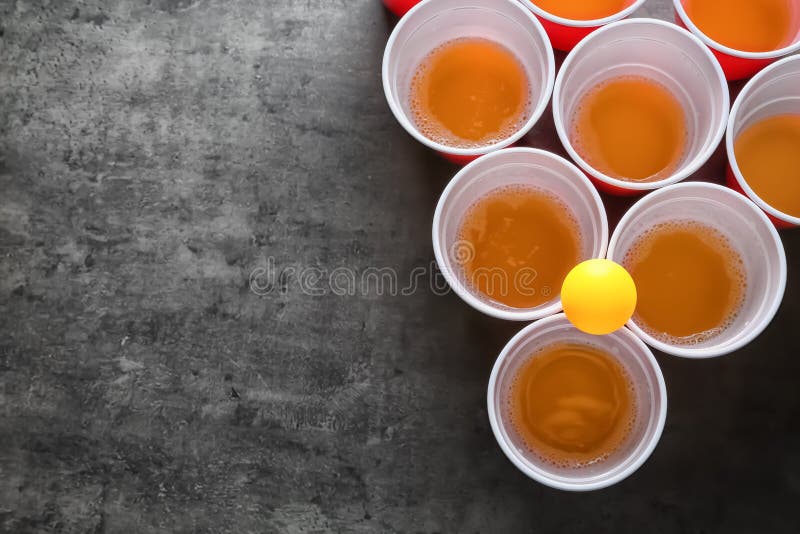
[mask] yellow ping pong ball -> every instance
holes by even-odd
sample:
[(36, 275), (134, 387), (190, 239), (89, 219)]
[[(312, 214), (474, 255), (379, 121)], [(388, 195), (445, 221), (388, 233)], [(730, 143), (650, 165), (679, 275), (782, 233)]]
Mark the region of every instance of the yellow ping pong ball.
[(592, 259), (580, 263), (569, 272), (562, 285), (561, 296), (564, 313), (576, 328), (589, 334), (600, 335), (608, 334), (622, 327), (633, 315), (637, 300), (637, 293), (634, 281), (625, 268), (611, 260), (601, 259)]

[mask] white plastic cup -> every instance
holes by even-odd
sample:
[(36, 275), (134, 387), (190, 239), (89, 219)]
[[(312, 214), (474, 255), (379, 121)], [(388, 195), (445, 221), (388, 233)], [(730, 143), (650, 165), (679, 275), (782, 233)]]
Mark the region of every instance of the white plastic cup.
[[(418, 141), (456, 162), (465, 163), (479, 156), (515, 143), (528, 132), (542, 115), (551, 96), (555, 73), (555, 65), (552, 47), (542, 26), (533, 14), (515, 0), (424, 0), (408, 12), (396, 26), (387, 43), (383, 59), (382, 76), (386, 99), (398, 122)], [(507, 138), (490, 145), (474, 148), (462, 148), (444, 145), (428, 138), (419, 131), (411, 117), (409, 98), (411, 80), (421, 61), (433, 50), (448, 41), (464, 37), (483, 38), (498, 43), (512, 52), (525, 68), (530, 86), (531, 108), (530, 116), (524, 125)]]
[[(601, 189), (612, 194), (627, 195), (639, 194), (683, 180), (698, 170), (710, 157), (718, 145), (724, 133), (729, 110), (729, 91), (723, 72), (707, 47), (695, 35), (670, 23), (651, 19), (629, 19), (612, 23), (594, 32), (580, 42), (566, 58), (556, 79), (553, 100), (553, 109), (555, 124), (559, 138), (572, 159), (590, 176)], [(687, 129), (687, 152), (680, 166), (669, 176), (659, 180), (644, 182), (627, 181), (612, 177), (594, 168), (577, 153), (570, 138), (571, 123), (578, 105), (585, 94), (596, 85), (609, 79), (632, 75), (646, 77), (663, 85), (677, 98), (686, 113)]]
[(632, 318), (626, 325), (651, 346), (666, 353), (688, 358), (710, 358), (730, 353), (748, 344), (764, 330), (777, 312), (783, 297), (786, 283), (787, 267), (784, 249), (776, 229), (761, 209), (745, 197), (721, 185), (701, 182), (688, 182), (667, 187), (646, 196), (633, 205), (621, 219), (611, 238), (607, 258), (621, 263), (643, 233), (660, 224), (675, 221), (693, 221), (713, 227), (727, 237), (734, 249), (741, 255), (746, 275), (745, 296), (736, 317), (728, 327), (717, 335), (697, 344), (683, 345), (664, 342), (650, 335)]
[(758, 196), (747, 182), (740, 169), (736, 160), (734, 149), (735, 142), (740, 133), (756, 122), (772, 116), (784, 114), (800, 114), (800, 56), (795, 55), (781, 60), (764, 69), (746, 84), (734, 103), (727, 126), (726, 148), (729, 162), (728, 175), (728, 185), (742, 192), (768, 214), (775, 224), (780, 228), (800, 226), (800, 218), (780, 211), (770, 205)]
[[(490, 377), (487, 396), (488, 415), (495, 438), (503, 451), (516, 467), (529, 477), (545, 485), (562, 490), (585, 491), (600, 489), (621, 481), (638, 469), (651, 454), (660, 438), (665, 423), (667, 407), (667, 395), (664, 379), (658, 363), (646, 345), (625, 327), (608, 335), (598, 336), (584, 333), (575, 328), (562, 313), (541, 320), (527, 326), (509, 341), (497, 359)], [(620, 448), (603, 461), (579, 468), (560, 467), (544, 462), (531, 452), (510, 421), (508, 402), (513, 381), (518, 371), (538, 350), (563, 342), (592, 345), (613, 356), (627, 372), (633, 384), (636, 407), (636, 418), (632, 429)]]
[(609, 231), (606, 213), (600, 195), (582, 172), (564, 158), (542, 150), (530, 148), (511, 148), (498, 151), (482, 157), (463, 168), (448, 184), (441, 196), (434, 215), (432, 234), (434, 252), (439, 269), (450, 286), (464, 301), (477, 310), (494, 317), (507, 320), (532, 321), (561, 311), (560, 288), (535, 288), (541, 291), (547, 291), (553, 295), (552, 300), (533, 308), (513, 308), (485, 297), (466, 281), (462, 269), (465, 244), (459, 240), (459, 231), (466, 213), (477, 201), (491, 192), (506, 186), (527, 186), (547, 192), (559, 198), (571, 209), (579, 228), (581, 239), (580, 261), (603, 257), (606, 251)]
[[(710, 38), (691, 20), (683, 5), (686, 0), (673, 0), (677, 23), (686, 28), (699, 37), (711, 50), (719, 62), (728, 80), (736, 80), (749, 77), (779, 58), (797, 52), (800, 48), (800, 30), (794, 37), (793, 41), (786, 46), (779, 49), (761, 52), (751, 52), (739, 50), (726, 46)], [(792, 0), (793, 8), (792, 16), (795, 22), (800, 16), (800, 0)]]
[(521, 0), (538, 18), (547, 32), (554, 48), (564, 51), (570, 51), (582, 39), (600, 27), (610, 23), (627, 17), (644, 4), (645, 0), (628, 0), (626, 6), (616, 13), (599, 19), (570, 19), (555, 15), (538, 6), (536, 0)]

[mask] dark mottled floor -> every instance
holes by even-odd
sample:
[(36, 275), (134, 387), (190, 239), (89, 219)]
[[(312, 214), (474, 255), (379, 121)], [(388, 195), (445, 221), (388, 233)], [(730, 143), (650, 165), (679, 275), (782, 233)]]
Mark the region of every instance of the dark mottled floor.
[[(642, 470), (615, 488), (591, 494), (564, 494), (530, 482), (503, 457), (490, 434), (483, 400), (492, 358), (519, 325), (487, 319), (451, 296), (438, 296), (426, 286), (408, 296), (357, 290), (317, 295), (308, 270), (394, 268), (403, 278), (433, 261), (428, 232), (435, 199), (455, 169), (416, 144), (396, 125), (383, 99), (379, 76), (382, 49), (393, 21), (376, 0), (0, 0), (0, 529), (4, 532), (212, 533), (299, 532), (509, 532), (788, 533), (800, 531), (800, 396), (797, 392), (800, 369), (800, 232), (785, 233), (792, 280), (780, 315), (758, 342), (730, 357), (707, 362), (660, 357), (672, 397), (662, 443)], [(547, 116), (529, 141), (560, 151)], [(670, 15), (667, 0), (651, 0), (644, 14)], [(720, 177), (724, 159), (718, 154), (703, 173)]]

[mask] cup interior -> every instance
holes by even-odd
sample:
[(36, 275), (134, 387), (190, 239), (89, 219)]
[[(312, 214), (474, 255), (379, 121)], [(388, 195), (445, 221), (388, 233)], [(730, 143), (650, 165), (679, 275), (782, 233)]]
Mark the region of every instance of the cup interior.
[(549, 288), (553, 295), (552, 300), (535, 308), (522, 309), (512, 308), (483, 296), (467, 282), (461, 269), (459, 231), (465, 215), (474, 203), (494, 190), (510, 186), (526, 186), (539, 189), (555, 196), (570, 208), (579, 230), (581, 243), (581, 260), (602, 257), (607, 249), (608, 225), (605, 211), (598, 193), (579, 169), (559, 156), (541, 150), (526, 148), (512, 148), (499, 151), (480, 158), (463, 169), (454, 177), (441, 196), (434, 219), (433, 235), (434, 249), (440, 269), (450, 285), (460, 296), (476, 309), (497, 317), (514, 320), (532, 320), (560, 311), (559, 288)]
[[(529, 130), (543, 112), (551, 93), (555, 69), (552, 49), (540, 24), (523, 6), (512, 0), (473, 0), (467, 3), (459, 0), (426, 0), (405, 16), (397, 25), (386, 49), (383, 68), (384, 88), (391, 108), (402, 125), (416, 138), (434, 149), (450, 153), (468, 155), (480, 154), (512, 143)], [(515, 55), (526, 71), (530, 87), (530, 116), (524, 126), (515, 134), (493, 145), (471, 149), (446, 146), (425, 137), (415, 125), (412, 116), (409, 97), (412, 79), (420, 63), (432, 50), (449, 41), (465, 37), (483, 38), (501, 44)]]
[[(580, 491), (601, 488), (617, 482), (632, 473), (651, 453), (661, 434), (666, 413), (666, 392), (662, 374), (650, 350), (625, 327), (605, 336), (595, 336), (581, 332), (572, 325), (562, 313), (536, 322), (524, 329), (507, 344), (496, 362), (491, 376), (487, 401), (492, 427), (499, 444), (508, 457), (527, 475), (543, 483), (557, 488)], [(636, 409), (633, 427), (620, 447), (605, 460), (581, 467), (563, 467), (544, 460), (530, 450), (511, 422), (509, 403), (513, 381), (519, 369), (542, 349), (561, 342), (577, 343), (593, 346), (613, 356), (627, 372), (632, 382)]]
[(735, 102), (728, 127), (726, 146), (730, 164), (739, 183), (751, 199), (773, 216), (791, 224), (800, 225), (800, 218), (779, 211), (768, 204), (755, 193), (747, 183), (747, 179), (742, 175), (736, 159), (734, 147), (736, 140), (741, 133), (753, 124), (770, 117), (785, 114), (800, 114), (800, 56), (793, 56), (780, 61), (764, 70), (747, 84)]
[[(558, 133), (565, 147), (578, 164), (592, 175), (620, 187), (635, 189), (651, 189), (684, 179), (699, 168), (710, 156), (723, 135), (729, 109), (729, 93), (721, 69), (705, 46), (688, 32), (668, 23), (642, 19), (632, 19), (611, 24), (591, 34), (575, 48), (562, 67), (557, 79), (553, 105)], [(677, 98), (685, 112), (687, 128), (687, 150), (679, 167), (672, 175), (661, 180), (646, 182), (625, 181), (608, 176), (589, 165), (574, 149), (570, 137), (573, 118), (582, 98), (590, 89), (607, 80), (627, 76), (642, 76), (657, 82), (665, 87)]]
[(776, 312), (784, 292), (786, 277), (786, 262), (782, 244), (773, 226), (762, 212), (751, 202), (741, 195), (721, 186), (703, 183), (685, 183), (666, 188), (645, 197), (632, 207), (620, 222), (612, 237), (608, 255), (610, 259), (622, 263), (628, 253), (644, 233), (659, 224), (676, 221), (693, 221), (713, 227), (726, 236), (743, 261), (747, 279), (744, 299), (737, 315), (728, 327), (715, 336), (693, 345), (681, 345), (666, 343), (651, 336), (633, 319), (627, 325), (649, 344), (665, 352), (681, 356), (700, 358), (726, 354), (746, 344), (765, 328)]
[(583, 27), (598, 26), (623, 18), (637, 9), (646, 0), (626, 0), (618, 11), (606, 17), (593, 19), (573, 19), (560, 16), (552, 13), (542, 8), (537, 0), (523, 0), (523, 3), (539, 16), (548, 20), (567, 26)]
[(704, 41), (709, 45), (716, 49), (733, 56), (749, 58), (759, 58), (778, 57), (790, 53), (800, 47), (800, 0), (790, 0), (790, 27), (795, 29), (795, 33), (792, 39), (791, 39), (778, 49), (760, 52), (753, 52), (738, 50), (727, 46), (714, 40), (700, 29), (689, 16), (686, 10), (686, 0), (674, 0), (675, 8), (678, 15), (683, 22), (694, 33), (701, 36)]
[(754, 123), (771, 116), (783, 114), (800, 114), (800, 57), (794, 56), (791, 61), (784, 62), (754, 83), (739, 96), (737, 109), (732, 117), (732, 128), (731, 133), (734, 139), (744, 130)]

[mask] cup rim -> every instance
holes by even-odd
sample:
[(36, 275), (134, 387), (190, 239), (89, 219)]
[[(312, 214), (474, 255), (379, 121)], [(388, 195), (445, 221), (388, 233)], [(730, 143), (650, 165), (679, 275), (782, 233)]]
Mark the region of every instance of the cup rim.
[(548, 304), (529, 309), (499, 308), (477, 297), (455, 274), (449, 267), (450, 263), (447, 259), (440, 237), (440, 230), (442, 226), (444, 205), (453, 191), (471, 172), (475, 166), (490, 163), (492, 159), (515, 153), (524, 153), (541, 156), (555, 160), (574, 170), (576, 178), (589, 192), (595, 207), (601, 212), (600, 243), (596, 257), (605, 257), (609, 238), (609, 229), (606, 211), (601, 197), (592, 183), (573, 163), (558, 155), (544, 150), (527, 147), (505, 148), (488, 154), (466, 165), (451, 179), (439, 197), (432, 222), (432, 241), (436, 262), (449, 287), (465, 302), (477, 311), (499, 319), (517, 321), (532, 321), (552, 315), (562, 310), (560, 295)]
[[(550, 487), (561, 490), (580, 492), (601, 489), (616, 484), (634, 473), (651, 455), (660, 440), (665, 425), (668, 400), (665, 381), (659, 364), (649, 347), (634, 333), (624, 327), (609, 335), (618, 334), (624, 336), (639, 348), (645, 362), (655, 374), (657, 385), (657, 396), (661, 400), (654, 431), (647, 439), (642, 441), (645, 445), (632, 462), (617, 474), (606, 479), (583, 483), (565, 481), (547, 476), (538, 470), (533, 470), (514, 453), (514, 449), (505, 439), (500, 431), (500, 418), (495, 410), (494, 399), (496, 393), (498, 376), (501, 366), (518, 343), (538, 330), (556, 322), (570, 322), (562, 312), (527, 325), (508, 341), (494, 363), (487, 388), (487, 410), (491, 428), (497, 442), (504, 454), (523, 474), (536, 481)], [(634, 457), (633, 453), (629, 458)]]
[(706, 45), (720, 52), (733, 57), (757, 60), (770, 59), (782, 56), (800, 50), (800, 39), (782, 48), (770, 51), (756, 52), (751, 52), (735, 49), (722, 44), (712, 39), (696, 26), (685, 11), (682, 0), (673, 0), (674, 8), (682, 23)]
[(727, 112), (716, 126), (711, 142), (686, 166), (669, 177), (658, 180), (646, 182), (628, 181), (612, 177), (594, 168), (579, 155), (572, 145), (565, 124), (565, 119), (562, 115), (560, 105), (562, 87), (566, 74), (574, 59), (583, 49), (591, 47), (593, 39), (607, 31), (611, 31), (623, 25), (658, 25), (679, 32), (688, 37), (699, 47), (709, 60), (717, 76), (718, 81), (723, 90), (723, 109), (728, 110), (730, 106), (730, 98), (728, 86), (722, 69), (710, 50), (692, 33), (673, 24), (661, 20), (642, 18), (634, 18), (614, 22), (595, 31), (581, 41), (568, 55), (561, 67), (555, 81), (553, 97), (553, 111), (555, 125), (559, 139), (571, 158), (587, 173), (601, 182), (624, 190), (644, 192), (661, 188), (684, 180), (702, 167), (716, 149), (725, 133)]
[[(795, 226), (800, 226), (800, 216), (792, 216), (773, 207), (756, 194), (744, 177), (739, 167), (735, 156), (733, 132), (735, 123), (738, 119), (738, 113), (744, 100), (749, 96), (755, 85), (771, 75), (774, 70), (788, 63), (795, 62), (800, 63), (800, 56), (796, 55), (784, 58), (775, 62), (758, 73), (745, 84), (734, 103), (729, 117), (726, 132), (726, 149), (729, 163), (736, 181), (749, 199), (774, 218)], [(798, 65), (798, 73), (800, 73), (800, 65)]]
[(638, 9), (647, 0), (635, 0), (632, 4), (621, 10), (611, 15), (602, 18), (585, 20), (581, 19), (570, 19), (553, 14), (536, 5), (532, 0), (522, 0), (525, 5), (538, 16), (554, 23), (565, 26), (583, 28), (601, 26), (624, 18), (628, 16)]
[(778, 289), (771, 297), (767, 310), (754, 324), (753, 328), (745, 335), (735, 337), (731, 342), (716, 346), (702, 347), (681, 346), (666, 343), (655, 338), (639, 327), (632, 317), (626, 324), (628, 328), (650, 346), (665, 353), (689, 359), (704, 359), (722, 356), (733, 352), (743, 347), (760, 335), (773, 319), (783, 300), (787, 278), (787, 266), (785, 252), (779, 235), (774, 225), (762, 210), (746, 197), (722, 185), (705, 182), (688, 182), (669, 186), (647, 195), (632, 205), (619, 221), (610, 239), (607, 255), (608, 259), (613, 259), (620, 236), (632, 218), (659, 200), (661, 196), (667, 195), (678, 189), (686, 189), (689, 194), (693, 189), (701, 194), (703, 190), (715, 190), (727, 195), (747, 209), (765, 226), (778, 252)]
[[(553, 49), (549, 39), (540, 21), (527, 9), (516, 0), (501, 0), (523, 12), (534, 28), (543, 43), (546, 57), (546, 75), (543, 81), (543, 90), (539, 100), (532, 111), (528, 121), (511, 135), (493, 144), (480, 147), (468, 148), (451, 147), (432, 140), (426, 137), (414, 126), (413, 122), (403, 111), (393, 91), (389, 73), (389, 56), (395, 46), (399, 32), (418, 10), (422, 9), (425, 5), (438, 0), (423, 0), (405, 14), (396, 25), (387, 42), (382, 61), (382, 81), (385, 97), (395, 118), (406, 131), (420, 143), (438, 152), (450, 155), (472, 157), (486, 154), (508, 146), (518, 141), (529, 132), (542, 116), (550, 100), (552, 94), (555, 76), (555, 61)], [(459, 7), (477, 7), (467, 5)]]

